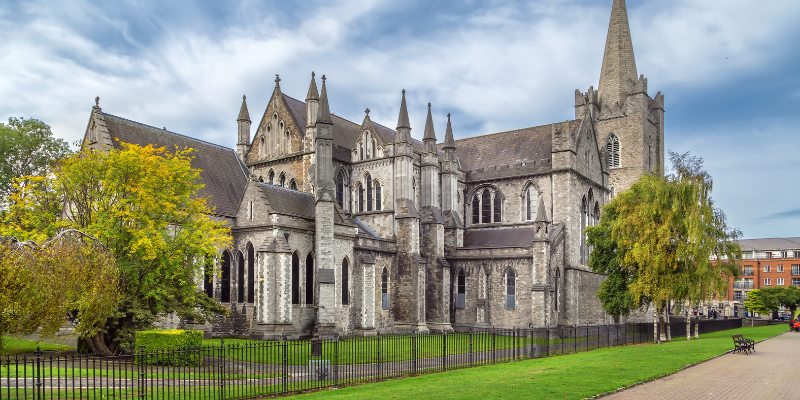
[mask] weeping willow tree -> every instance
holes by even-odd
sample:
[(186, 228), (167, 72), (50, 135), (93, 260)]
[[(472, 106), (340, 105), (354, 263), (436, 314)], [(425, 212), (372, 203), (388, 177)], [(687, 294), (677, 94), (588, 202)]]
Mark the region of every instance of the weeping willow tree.
[(600, 297), (608, 311), (609, 299), (622, 306), (620, 312), (648, 304), (653, 310), (654, 336), (656, 342), (660, 342), (662, 333), (669, 340), (668, 308), (672, 303), (683, 307), (688, 314), (689, 305), (721, 294), (731, 276), (736, 275), (741, 258), (739, 248), (735, 241), (739, 233), (727, 225), (724, 213), (715, 207), (710, 195), (712, 186), (711, 176), (702, 168), (702, 160), (687, 154), (669, 153), (675, 173), (665, 176), (645, 175), (627, 190), (621, 193), (605, 207), (599, 224), (589, 229), (589, 243), (595, 247), (590, 264), (594, 270), (608, 274), (608, 278), (601, 287)]

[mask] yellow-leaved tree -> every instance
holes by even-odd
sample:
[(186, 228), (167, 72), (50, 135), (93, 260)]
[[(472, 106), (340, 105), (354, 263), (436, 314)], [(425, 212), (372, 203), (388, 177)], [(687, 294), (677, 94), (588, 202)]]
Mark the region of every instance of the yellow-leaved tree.
[[(151, 327), (159, 316), (174, 313), (182, 317), (203, 320), (222, 310), (218, 303), (204, 294), (197, 282), (202, 278), (204, 260), (217, 255), (218, 249), (227, 246), (230, 240), (229, 227), (214, 215), (205, 198), (198, 196), (202, 186), (199, 169), (191, 167), (192, 150), (160, 148), (121, 143), (120, 148), (103, 151), (85, 150), (61, 161), (48, 176), (26, 180), (26, 185), (18, 185), (10, 197), (10, 208), (5, 214), (0, 234), (22, 240), (44, 241), (64, 229), (73, 229), (96, 239), (112, 257), (117, 271), (116, 289), (120, 295), (119, 301), (98, 332), (87, 332), (83, 339), (92, 352), (101, 355), (130, 350), (135, 330)], [(90, 270), (84, 278), (94, 279)]]

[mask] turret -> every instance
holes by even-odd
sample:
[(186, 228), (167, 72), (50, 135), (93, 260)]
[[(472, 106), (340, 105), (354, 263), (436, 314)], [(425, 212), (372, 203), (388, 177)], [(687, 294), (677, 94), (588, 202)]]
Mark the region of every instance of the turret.
[(315, 74), (312, 70), (311, 76), (311, 80), (309, 86), (306, 98), (306, 115), (307, 128), (313, 127), (316, 122), (317, 115), (319, 104), (319, 98), (320, 98), (315, 80)]
[(237, 120), (238, 130), (237, 155), (243, 162), (250, 145), (250, 136), (251, 122), (248, 109), (246, 102), (246, 96), (242, 95), (242, 102)]

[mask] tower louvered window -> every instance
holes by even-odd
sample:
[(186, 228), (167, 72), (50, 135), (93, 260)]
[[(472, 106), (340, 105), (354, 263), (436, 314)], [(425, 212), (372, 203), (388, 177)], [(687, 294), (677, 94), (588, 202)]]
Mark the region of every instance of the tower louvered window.
[(608, 136), (606, 146), (606, 150), (607, 164), (609, 168), (620, 167), (620, 145), (618, 137), (613, 133)]

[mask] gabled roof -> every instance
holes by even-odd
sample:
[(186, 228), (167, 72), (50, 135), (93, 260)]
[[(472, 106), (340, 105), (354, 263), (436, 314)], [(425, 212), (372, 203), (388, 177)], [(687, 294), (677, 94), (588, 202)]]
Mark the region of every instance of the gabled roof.
[[(273, 212), (278, 214), (302, 218), (310, 220), (315, 220), (315, 209), (316, 201), (313, 194), (266, 183), (262, 182), (253, 182), (261, 191), (265, 200)], [(334, 223), (338, 225), (351, 225), (343, 219), (339, 212), (334, 209)]]
[(800, 237), (788, 237), (784, 238), (769, 238), (747, 239), (737, 240), (742, 250), (766, 251), (775, 250), (800, 250)]
[(209, 199), (209, 204), (214, 210), (215, 214), (228, 217), (234, 217), (245, 190), (247, 182), (247, 168), (241, 163), (233, 149), (228, 148), (159, 128), (133, 121), (106, 113), (102, 113), (102, 117), (105, 121), (114, 146), (119, 148), (119, 142), (131, 143), (142, 146), (150, 144), (157, 147), (165, 147), (170, 150), (190, 148), (194, 150), (191, 166), (201, 169), (201, 178), (205, 186), (200, 190), (200, 195)]
[[(331, 116), (333, 124), (333, 158), (342, 161), (351, 162), (352, 145), (361, 132), (361, 125), (333, 114)], [(306, 119), (306, 103), (285, 94), (283, 94), (284, 101), (303, 135), (305, 135)], [(396, 135), (396, 131), (371, 120), (371, 122), (376, 132), (385, 144), (393, 143)], [(423, 148), (422, 142), (412, 138), (412, 144), (416, 152), (421, 152)]]
[[(524, 174), (544, 173), (551, 170), (551, 161), (553, 145), (552, 138), (553, 131), (563, 129), (571, 134), (580, 127), (580, 120), (572, 120), (563, 122), (467, 138), (455, 141), (455, 151), (461, 165), (461, 169), (467, 173), (467, 180), (487, 179)], [(445, 145), (439, 144), (440, 150)]]

